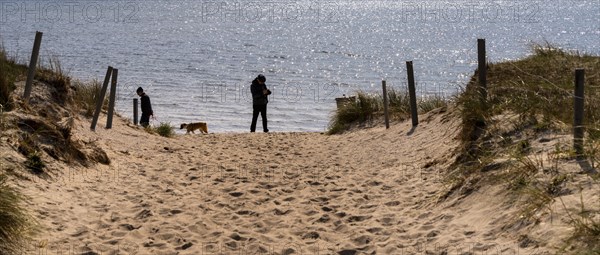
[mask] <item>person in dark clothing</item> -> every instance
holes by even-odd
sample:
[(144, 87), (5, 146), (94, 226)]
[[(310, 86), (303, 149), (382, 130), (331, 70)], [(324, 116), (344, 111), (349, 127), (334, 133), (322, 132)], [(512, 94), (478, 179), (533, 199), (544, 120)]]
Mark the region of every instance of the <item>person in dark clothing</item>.
[(139, 87), (136, 92), (141, 98), (141, 107), (142, 113), (140, 121), (140, 123), (143, 127), (147, 127), (149, 125), (150, 117), (153, 116), (153, 112), (149, 96), (143, 91), (142, 87)]
[(251, 132), (255, 132), (258, 116), (260, 112), (262, 120), (263, 132), (269, 132), (267, 125), (267, 110), (268, 96), (272, 92), (265, 86), (266, 79), (264, 75), (260, 74), (252, 81), (251, 88), (250, 86), (253, 100), (253, 114), (251, 126)]

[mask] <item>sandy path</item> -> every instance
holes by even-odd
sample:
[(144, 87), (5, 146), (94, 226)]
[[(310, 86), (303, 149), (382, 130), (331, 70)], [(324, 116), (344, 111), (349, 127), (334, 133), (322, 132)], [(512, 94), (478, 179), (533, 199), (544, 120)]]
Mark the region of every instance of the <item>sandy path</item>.
[(444, 114), (420, 117), (424, 120), (412, 133), (410, 123), (395, 123), (391, 129), (374, 128), (341, 135), (329, 136), (317, 133), (280, 133), (184, 135), (169, 139), (147, 134), (142, 130), (129, 127), (120, 119), (112, 130), (88, 131), (88, 122), (79, 122), (74, 138), (84, 141), (95, 141), (108, 152), (112, 166), (96, 165), (93, 170), (80, 168), (66, 169), (52, 181), (38, 180), (24, 187), (25, 193), (33, 198), (32, 205), (45, 230), (36, 241), (28, 254), (37, 254), (44, 250), (49, 254), (124, 254), (424, 254), (426, 250), (434, 254), (463, 254), (458, 251), (501, 250), (508, 253), (515, 250), (509, 240), (493, 230), (498, 228), (497, 219), (488, 216), (498, 207), (478, 206), (477, 200), (487, 198), (474, 196), (469, 206), (452, 206), (451, 202), (435, 205), (439, 193), (444, 187), (437, 173), (451, 162), (451, 153), (456, 145), (457, 120)]

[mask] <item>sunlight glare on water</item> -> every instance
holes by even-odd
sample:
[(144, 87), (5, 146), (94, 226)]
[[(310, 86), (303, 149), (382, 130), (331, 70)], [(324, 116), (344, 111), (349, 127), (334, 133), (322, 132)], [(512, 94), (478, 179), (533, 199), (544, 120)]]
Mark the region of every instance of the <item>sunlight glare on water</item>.
[(159, 122), (179, 123), (201, 121), (208, 122), (212, 132), (244, 132), (249, 130), (251, 112), (250, 81), (260, 73), (264, 73), (272, 93), (268, 111), (271, 131), (323, 131), (335, 106), (334, 98), (352, 94), (359, 90), (379, 93), (382, 78), (393, 88), (402, 89), (406, 86), (405, 61), (413, 60), (419, 94), (451, 95), (464, 85), (476, 67), (476, 38), (487, 38), (488, 62), (523, 58), (530, 53), (529, 44), (549, 42), (561, 47), (591, 54), (600, 54), (599, 3), (595, 0), (507, 1), (442, 1), (430, 0), (408, 1), (269, 1), (265, 2), (216, 0), (130, 1), (109, 0), (100, 2), (78, 1), (52, 1), (62, 9), (63, 15), (33, 14), (21, 11), (25, 8), (44, 10), (49, 1), (1, 1), (0, 39), (8, 52), (26, 64), (36, 30), (44, 32), (42, 60), (55, 56), (59, 58), (64, 69), (81, 80), (102, 79), (108, 65), (119, 69), (118, 111), (125, 116), (131, 116), (131, 99), (136, 98), (135, 89), (142, 85), (150, 96)]

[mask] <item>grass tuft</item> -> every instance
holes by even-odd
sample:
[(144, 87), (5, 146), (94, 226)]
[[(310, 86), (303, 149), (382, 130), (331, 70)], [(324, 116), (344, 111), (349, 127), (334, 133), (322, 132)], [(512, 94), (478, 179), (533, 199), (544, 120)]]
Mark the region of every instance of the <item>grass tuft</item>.
[[(102, 86), (99, 81), (93, 80), (92, 82), (86, 83), (79, 81), (74, 81), (72, 87), (74, 92), (73, 97), (74, 104), (84, 111), (84, 115), (87, 117), (92, 117), (94, 113), (96, 105), (96, 100), (99, 98)], [(103, 108), (108, 108), (108, 99), (105, 95), (103, 104)]]
[[(356, 96), (356, 100), (341, 107), (336, 110), (329, 123), (328, 134), (339, 134), (349, 129), (353, 126), (362, 126), (370, 124), (377, 118), (381, 118), (384, 113), (384, 107), (383, 96), (379, 94), (372, 94), (359, 91)], [(388, 92), (388, 107), (390, 118), (401, 121), (410, 117), (410, 106), (409, 95), (407, 91), (398, 91), (391, 88)], [(439, 96), (431, 96), (429, 97), (423, 97), (418, 100), (419, 113), (426, 113), (434, 109), (447, 105), (447, 100)]]
[(20, 65), (16, 63), (14, 59), (9, 59), (4, 48), (0, 45), (0, 103), (4, 111), (10, 111), (13, 107), (13, 103), (11, 100), (10, 95), (16, 88), (14, 83), (17, 78), (24, 75), (27, 69), (24, 65)]
[[(525, 199), (521, 214), (524, 220), (530, 221), (541, 210), (548, 210), (556, 198), (564, 195), (570, 178), (563, 169), (559, 169), (558, 161), (562, 158), (573, 158), (569, 149), (565, 150), (557, 144), (556, 151), (547, 159), (528, 156), (533, 151), (531, 141), (547, 132), (558, 131), (572, 132), (570, 126), (573, 121), (574, 72), (576, 68), (584, 68), (586, 73), (585, 82), (585, 101), (584, 124), (586, 128), (586, 156), (592, 165), (596, 165), (600, 144), (596, 141), (600, 134), (600, 76), (600, 57), (584, 55), (574, 51), (567, 51), (547, 44), (532, 46), (532, 55), (521, 60), (487, 64), (487, 100), (482, 100), (479, 90), (478, 71), (474, 74), (463, 92), (457, 96), (456, 102), (462, 116), (462, 127), (459, 137), (462, 145), (459, 149), (457, 160), (450, 170), (451, 176), (456, 184), (449, 193), (464, 188), (466, 180), (478, 179), (490, 182), (499, 181), (504, 182), (510, 191)], [(590, 213), (582, 208), (579, 216), (571, 217), (575, 231), (574, 235), (579, 243), (600, 243), (600, 221), (593, 217), (596, 213)], [(488, 162), (515, 162), (497, 172), (486, 170)], [(599, 245), (592, 245), (581, 250), (587, 254), (598, 254)], [(552, 166), (543, 166), (549, 160)]]
[(30, 169), (33, 173), (37, 174), (41, 174), (44, 172), (45, 164), (41, 158), (40, 153), (36, 151), (27, 155), (27, 159), (25, 163), (25, 166)]
[[(583, 245), (577, 248), (577, 254), (600, 254), (600, 218), (596, 217), (600, 212), (587, 209), (585, 205), (582, 191), (580, 194), (580, 207), (576, 216), (568, 212), (568, 217), (570, 218), (571, 222), (575, 229), (574, 233), (571, 239), (577, 241)], [(567, 207), (562, 199), (560, 199), (562, 206), (566, 209)]]
[(0, 50), (0, 104), (3, 108), (8, 106), (9, 105), (10, 95), (14, 89), (15, 89), (13, 84), (8, 80), (6, 68), (6, 58), (3, 50)]
[(170, 123), (166, 122), (161, 122), (158, 126), (153, 128), (153, 131), (161, 136), (166, 137), (173, 137), (175, 134), (174, 128), (172, 127)]
[(31, 238), (32, 230), (35, 226), (33, 219), (27, 214), (25, 209), (22, 205), (24, 198), (13, 188), (8, 185), (6, 175), (0, 175), (0, 254), (12, 255), (13, 254), (21, 254), (22, 249), (30, 238)]
[(64, 105), (70, 99), (69, 94), (69, 89), (71, 85), (71, 79), (67, 72), (63, 69), (60, 60), (56, 57), (50, 57), (48, 61), (48, 66), (37, 68), (35, 78), (40, 81), (45, 82), (55, 88), (53, 92), (53, 96), (56, 101)]

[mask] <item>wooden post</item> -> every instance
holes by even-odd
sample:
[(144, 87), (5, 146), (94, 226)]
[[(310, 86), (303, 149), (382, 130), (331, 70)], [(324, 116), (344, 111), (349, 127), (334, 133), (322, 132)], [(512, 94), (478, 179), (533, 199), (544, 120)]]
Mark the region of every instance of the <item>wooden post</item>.
[(33, 81), (34, 80), (37, 63), (43, 34), (42, 32), (36, 31), (36, 35), (35, 37), (34, 44), (28, 70), (26, 83), (24, 91), (24, 96), (25, 101), (28, 101), (31, 93)]
[(479, 39), (477, 40), (478, 44), (478, 63), (479, 85), (479, 89), (481, 97), (482, 102), (485, 104), (487, 100), (487, 71), (486, 54), (486, 50), (485, 39)]
[(416, 97), (416, 93), (414, 75), (413, 65), (412, 61), (408, 61), (406, 62), (407, 68), (408, 86), (409, 92), (410, 102), (411, 116), (413, 128), (414, 127), (418, 125), (418, 115)]
[(389, 126), (389, 121), (388, 102), (388, 98), (387, 94), (386, 81), (382, 79), (383, 98), (384, 108), (384, 113), (386, 129), (389, 129), (390, 125)]
[(96, 103), (96, 107), (93, 118), (91, 126), (91, 130), (94, 131), (96, 127), (99, 116), (104, 100), (104, 99), (108, 85), (113, 69), (111, 66), (109, 66), (100, 92), (97, 96)]
[(107, 119), (106, 129), (110, 129), (112, 128), (112, 124), (114, 112), (116, 93), (117, 85), (118, 73), (118, 69), (113, 69), (111, 80), (111, 88), (109, 98), (109, 105)]
[(585, 73), (584, 69), (576, 69), (575, 76), (575, 85), (574, 108), (574, 132), (573, 130), (574, 138), (574, 148), (578, 157), (584, 154), (583, 153), (584, 125), (583, 127), (584, 107), (584, 79)]
[(133, 100), (133, 116), (134, 114), (133, 119), (134, 125), (138, 125), (138, 100), (139, 99), (135, 98)]

